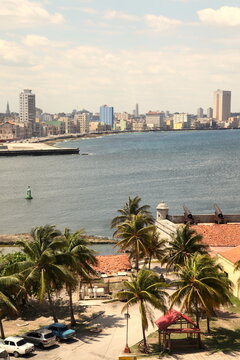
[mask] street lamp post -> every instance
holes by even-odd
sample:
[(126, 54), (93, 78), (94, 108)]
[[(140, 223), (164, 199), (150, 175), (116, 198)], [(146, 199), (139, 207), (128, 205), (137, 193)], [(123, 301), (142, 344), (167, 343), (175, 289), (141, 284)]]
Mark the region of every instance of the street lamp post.
[(127, 306), (127, 311), (124, 315), (126, 320), (126, 344), (125, 346), (124, 353), (131, 353), (130, 349), (128, 345), (128, 320), (130, 317), (130, 316), (128, 312), (128, 303)]

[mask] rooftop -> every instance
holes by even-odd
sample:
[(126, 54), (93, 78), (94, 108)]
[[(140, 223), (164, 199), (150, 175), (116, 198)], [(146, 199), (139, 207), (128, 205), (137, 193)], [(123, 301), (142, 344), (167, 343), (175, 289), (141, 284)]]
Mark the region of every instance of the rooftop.
[(129, 256), (126, 254), (118, 254), (120, 255), (115, 255), (97, 256), (98, 263), (99, 264), (93, 268), (98, 272), (106, 274), (111, 274), (118, 273), (118, 272), (131, 270), (131, 264), (129, 260)]
[(223, 251), (219, 251), (218, 254), (225, 258), (234, 264), (235, 262), (240, 260), (240, 246), (239, 246), (235, 247), (235, 248)]
[(233, 247), (240, 246), (240, 224), (198, 224), (200, 225), (195, 225), (191, 227), (198, 233), (202, 235), (203, 237), (203, 242), (208, 245), (212, 247)]

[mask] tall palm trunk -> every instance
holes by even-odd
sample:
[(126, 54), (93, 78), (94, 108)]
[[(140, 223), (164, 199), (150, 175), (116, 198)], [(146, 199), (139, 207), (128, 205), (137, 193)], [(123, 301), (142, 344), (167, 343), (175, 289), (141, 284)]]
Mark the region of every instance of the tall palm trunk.
[[(147, 343), (145, 331), (143, 320), (142, 318), (142, 327), (143, 339), (144, 349), (143, 349), (145, 354), (146, 353), (148, 352), (147, 346)], [(141, 300), (141, 306), (143, 306), (143, 300)]]
[(149, 259), (148, 268), (150, 271), (151, 267), (151, 264), (152, 256), (150, 254)]
[(207, 332), (210, 333), (211, 333), (210, 324), (210, 318), (211, 317), (207, 316)]
[(0, 328), (1, 338), (4, 339), (5, 337), (5, 335), (2, 322), (2, 318), (0, 316)]
[(52, 299), (50, 293), (49, 289), (47, 292), (48, 296), (49, 303), (53, 318), (55, 323), (59, 322), (58, 321), (55, 310)]
[(70, 314), (71, 324), (72, 326), (76, 325), (76, 321), (74, 315), (73, 305), (72, 294), (72, 287), (70, 284), (68, 290), (69, 298)]

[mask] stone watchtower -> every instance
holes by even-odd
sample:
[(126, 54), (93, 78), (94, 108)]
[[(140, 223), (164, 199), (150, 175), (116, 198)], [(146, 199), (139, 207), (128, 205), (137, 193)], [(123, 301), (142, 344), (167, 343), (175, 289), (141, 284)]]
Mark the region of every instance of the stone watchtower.
[(156, 209), (157, 211), (157, 215), (156, 219), (157, 221), (162, 220), (163, 220), (167, 219), (168, 215), (169, 209), (166, 203), (162, 202), (160, 203), (159, 203)]

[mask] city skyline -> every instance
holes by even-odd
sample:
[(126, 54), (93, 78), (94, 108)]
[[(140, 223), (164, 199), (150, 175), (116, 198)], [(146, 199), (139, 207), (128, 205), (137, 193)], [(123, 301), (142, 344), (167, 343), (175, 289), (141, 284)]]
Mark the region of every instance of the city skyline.
[(37, 95), (37, 106), (51, 113), (64, 111), (69, 112), (73, 109), (85, 107), (97, 112), (101, 104), (107, 103), (112, 105), (117, 112), (124, 110), (132, 113), (133, 104), (140, 103), (142, 113), (153, 110), (187, 111), (194, 114), (199, 107), (207, 108), (212, 107), (212, 92), (216, 89), (232, 89), (232, 112), (239, 112), (238, 99), (240, 93), (238, 63), (239, 52), (237, 31), (240, 25), (240, 0), (212, 0), (210, 5), (208, 0), (169, 0), (161, 4), (158, 0), (151, 0), (150, 2), (105, 0), (99, 2), (95, 0), (57, 0), (36, 2), (32, 0), (1, 0), (0, 25), (2, 32), (0, 39), (0, 66), (1, 76), (0, 99), (0, 112), (4, 112), (8, 100), (12, 111), (18, 111), (18, 98), (15, 94), (24, 88), (31, 88)]

